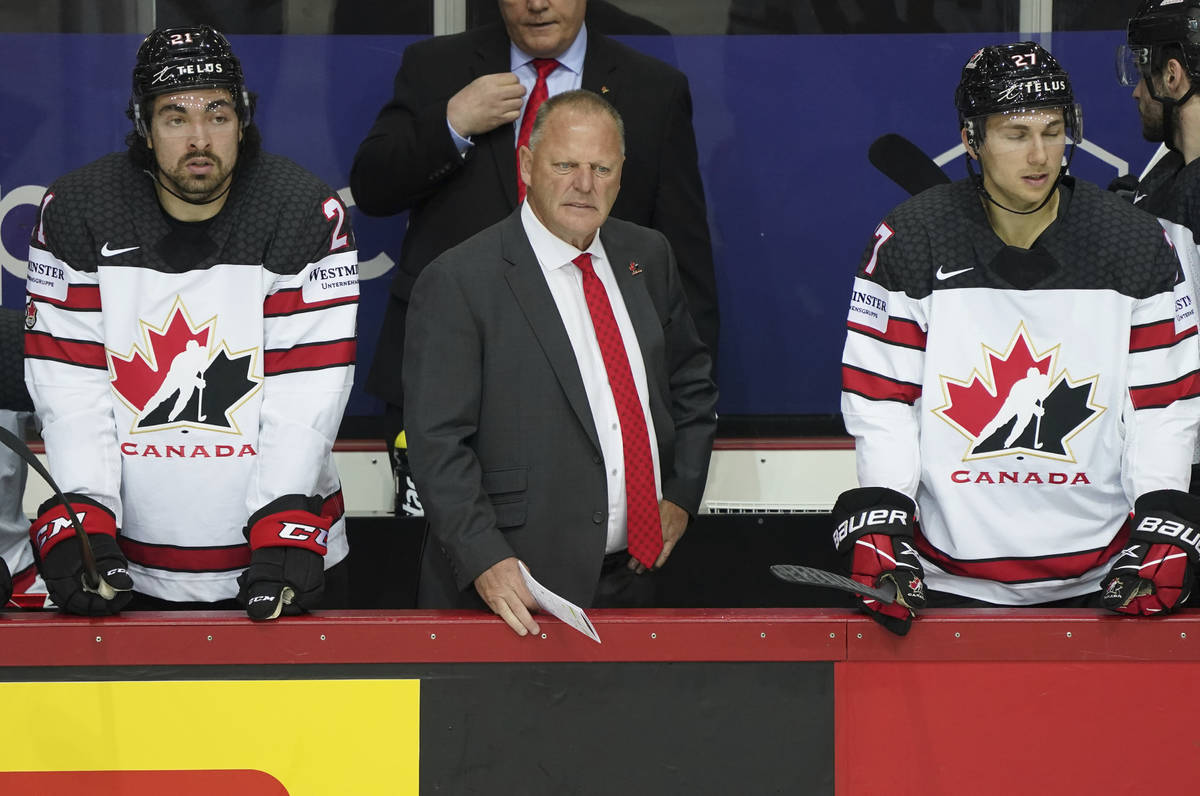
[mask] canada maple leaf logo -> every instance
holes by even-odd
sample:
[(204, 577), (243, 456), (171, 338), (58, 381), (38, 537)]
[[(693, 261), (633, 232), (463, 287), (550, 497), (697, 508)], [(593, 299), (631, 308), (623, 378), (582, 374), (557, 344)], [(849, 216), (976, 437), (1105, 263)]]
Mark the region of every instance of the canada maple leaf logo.
[(932, 411), (970, 441), (963, 461), (1020, 452), (1061, 461), (1075, 462), (1075, 458), (1069, 447), (1069, 441), (1106, 409), (1093, 401), (1099, 376), (1073, 380), (1067, 371), (1057, 367), (1059, 345), (1040, 353), (1022, 322), (1004, 351), (983, 345), (983, 373), (975, 369), (966, 381), (940, 375), (944, 404)]
[(257, 348), (232, 353), (225, 342), (216, 338), (216, 316), (198, 324), (192, 322), (182, 301), (177, 297), (162, 326), (156, 327), (140, 319), (143, 345), (134, 344), (127, 355), (107, 350), (112, 390), (134, 415), (133, 433), (177, 427), (194, 427), (240, 433), (232, 415), (257, 389), (262, 380), (254, 375)]

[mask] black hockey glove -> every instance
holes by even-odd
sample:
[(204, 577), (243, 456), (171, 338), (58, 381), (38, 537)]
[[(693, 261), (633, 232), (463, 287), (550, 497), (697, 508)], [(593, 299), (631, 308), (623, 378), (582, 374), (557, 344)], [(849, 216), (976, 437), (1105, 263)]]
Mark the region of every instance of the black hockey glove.
[(1132, 174), (1125, 174), (1114, 179), (1107, 185), (1107, 190), (1114, 193), (1128, 202), (1132, 203), (1133, 199), (1137, 192), (1139, 185), (1139, 180), (1137, 176)]
[(13, 593), (13, 585), (11, 575), (7, 565), (4, 559), (0, 556), (0, 607), (6, 606)]
[(878, 487), (866, 487), (849, 490), (840, 495), (832, 511), (835, 528), (833, 539), (837, 551), (846, 557), (852, 580), (874, 587), (886, 580), (893, 582), (897, 590), (896, 603), (884, 604), (873, 598), (859, 598), (866, 613), (892, 632), (902, 636), (908, 632), (916, 611), (925, 606), (924, 573), (913, 543), (915, 503), (911, 498), (894, 490)]
[(239, 590), (237, 598), (251, 619), (258, 621), (272, 620), (281, 615), (296, 615), (312, 609), (319, 603), (324, 591), (324, 560), (327, 536), (333, 517), (320, 514), (323, 501), (319, 498), (288, 495), (273, 501), (250, 518), (244, 531), (251, 546), (251, 565), (238, 577)]
[(1141, 495), (1135, 504), (1129, 545), (1113, 560), (1113, 564), (1102, 585), (1104, 606), (1116, 612), (1134, 615), (1150, 615), (1167, 613), (1179, 607), (1186, 601), (1194, 586), (1196, 568), (1200, 561), (1200, 498), (1175, 490), (1161, 490)]
[(76, 615), (99, 616), (117, 614), (131, 599), (132, 581), (127, 570), (127, 560), (117, 544), (115, 517), (106, 507), (82, 495), (68, 494), (68, 498), (90, 542), (101, 584), (97, 591), (85, 586), (83, 560), (75, 530), (64, 507), (55, 499), (48, 500), (39, 507), (39, 515), (31, 526), (30, 535), (37, 568), (46, 584), (50, 598), (62, 611)]

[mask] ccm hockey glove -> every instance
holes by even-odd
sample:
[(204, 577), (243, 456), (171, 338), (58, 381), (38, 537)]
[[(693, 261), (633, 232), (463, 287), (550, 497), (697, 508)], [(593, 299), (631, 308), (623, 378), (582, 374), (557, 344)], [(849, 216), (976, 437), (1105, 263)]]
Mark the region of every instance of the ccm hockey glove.
[(332, 518), (321, 514), (322, 500), (317, 497), (288, 495), (275, 500), (252, 516), (244, 530), (251, 547), (251, 565), (238, 577), (239, 591), (237, 599), (245, 608), (249, 617), (257, 621), (272, 620), (281, 615), (296, 615), (312, 609), (319, 603), (324, 591), (324, 559), (327, 537)]
[(74, 527), (64, 506), (54, 498), (42, 504), (30, 530), (31, 542), (37, 567), (45, 582), (50, 598), (62, 611), (76, 615), (99, 616), (117, 614), (131, 599), (132, 581), (127, 570), (127, 561), (116, 541), (115, 515), (100, 503), (79, 494), (66, 494), (67, 498), (89, 540), (102, 583), (97, 591), (85, 586), (82, 556)]
[(1114, 559), (1112, 567), (1101, 585), (1105, 607), (1117, 612), (1134, 615), (1151, 615), (1169, 612), (1184, 604), (1193, 588), (1200, 556), (1200, 498), (1175, 490), (1159, 490), (1142, 495), (1135, 503), (1129, 545)]
[(894, 490), (880, 487), (864, 487), (846, 491), (840, 495), (832, 511), (835, 528), (833, 536), (835, 547), (847, 560), (852, 580), (874, 587), (886, 580), (893, 582), (897, 590), (897, 603), (884, 604), (873, 598), (860, 598), (862, 606), (869, 615), (893, 633), (903, 636), (908, 632), (916, 610), (924, 607), (926, 599), (923, 581), (924, 573), (913, 544), (915, 502), (905, 495)]

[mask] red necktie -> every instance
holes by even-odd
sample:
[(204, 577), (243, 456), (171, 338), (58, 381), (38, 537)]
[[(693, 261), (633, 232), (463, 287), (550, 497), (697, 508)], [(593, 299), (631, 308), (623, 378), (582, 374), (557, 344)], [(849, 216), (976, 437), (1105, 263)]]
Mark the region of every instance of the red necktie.
[(654, 564), (664, 546), (646, 420), (633, 378), (625, 347), (605, 289), (593, 268), (590, 254), (584, 252), (572, 261), (582, 271), (584, 293), (618, 413), (624, 453), (628, 539), (628, 548), (631, 555), (648, 568)]
[(532, 128), (537, 112), (541, 105), (548, 98), (547, 78), (559, 65), (558, 61), (554, 59), (535, 58), (532, 62), (537, 72), (537, 78), (529, 97), (521, 123), (517, 143), (517, 169), (518, 203), (524, 200), (526, 187), (521, 178), (519, 148), (528, 145)]

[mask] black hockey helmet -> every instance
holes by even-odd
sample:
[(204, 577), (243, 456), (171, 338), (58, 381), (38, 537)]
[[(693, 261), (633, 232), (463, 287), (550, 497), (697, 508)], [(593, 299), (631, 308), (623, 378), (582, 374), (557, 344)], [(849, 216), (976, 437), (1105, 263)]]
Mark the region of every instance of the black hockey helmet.
[(138, 132), (143, 138), (147, 135), (144, 104), (153, 97), (188, 89), (227, 89), (232, 97), (241, 125), (245, 127), (251, 122), (252, 104), (245, 86), (240, 61), (234, 54), (228, 40), (208, 24), (156, 29), (145, 38), (138, 50), (132, 81), (132, 91), (129, 110)]
[(1168, 57), (1178, 58), (1193, 81), (1200, 77), (1200, 0), (1144, 0), (1127, 25), (1127, 44), (1119, 46), (1117, 56), (1117, 79), (1124, 85), (1133, 86), (1153, 71), (1160, 70)]
[(1035, 42), (1027, 42), (990, 46), (979, 49), (964, 66), (955, 94), (955, 100), (960, 126), (967, 131), (968, 143), (977, 150), (984, 137), (983, 119), (994, 114), (1048, 108), (1062, 108), (1068, 137), (1074, 144), (1082, 141), (1082, 113), (1074, 97), (1068, 74), (1050, 53)]

